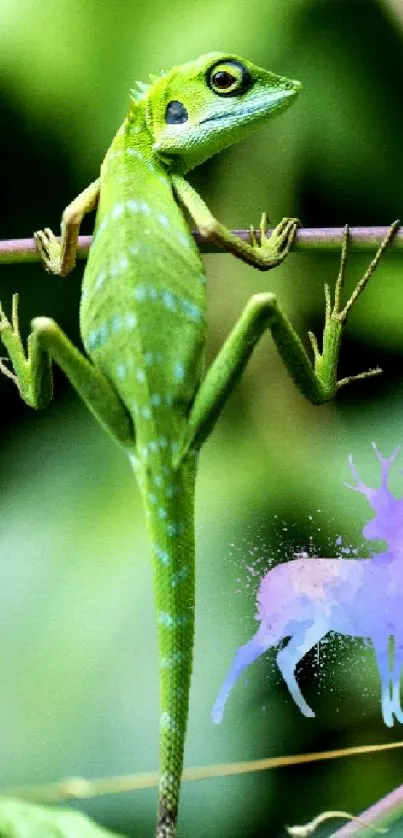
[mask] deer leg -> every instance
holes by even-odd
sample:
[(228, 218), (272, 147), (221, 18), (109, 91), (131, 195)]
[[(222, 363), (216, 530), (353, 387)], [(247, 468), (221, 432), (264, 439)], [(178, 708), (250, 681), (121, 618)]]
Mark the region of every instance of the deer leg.
[(249, 642), (241, 646), (236, 653), (226, 678), (219, 692), (213, 707), (212, 714), (212, 721), (217, 724), (222, 721), (225, 705), (229, 695), (234, 685), (242, 671), (246, 668), (272, 645), (276, 645), (280, 639), (273, 639), (273, 643), (264, 640), (264, 634), (261, 627)]
[(287, 645), (278, 652), (277, 659), (277, 664), (292, 697), (303, 714), (308, 717), (314, 717), (315, 713), (307, 703), (304, 698), (295, 677), (295, 670), (298, 663), (313, 646), (322, 639), (329, 630), (327, 626), (322, 623), (317, 624), (313, 623), (306, 629), (297, 631), (291, 638)]
[(394, 722), (393, 716), (394, 710), (394, 705), (393, 696), (391, 699), (391, 688), (393, 675), (390, 670), (389, 649), (389, 637), (385, 642), (378, 646), (374, 644), (375, 651), (379, 673), (381, 681), (381, 703), (382, 715), (384, 722), (388, 727), (392, 727)]
[(393, 713), (397, 721), (403, 724), (403, 710), (401, 704), (401, 678), (403, 663), (403, 645), (396, 645), (396, 638), (394, 644), (394, 658), (392, 670), (392, 697)]

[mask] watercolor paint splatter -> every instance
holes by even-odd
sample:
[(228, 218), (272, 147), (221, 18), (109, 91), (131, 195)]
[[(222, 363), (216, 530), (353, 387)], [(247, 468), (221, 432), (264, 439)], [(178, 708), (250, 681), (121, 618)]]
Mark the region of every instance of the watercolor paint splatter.
[(369, 558), (309, 558), (306, 553), (270, 569), (262, 578), (257, 597), (257, 618), (259, 627), (255, 635), (244, 645), (239, 648), (215, 702), (212, 713), (212, 721), (220, 724), (228, 697), (240, 674), (254, 661), (270, 648), (278, 646), (282, 640), (289, 639), (277, 654), (276, 662), (291, 695), (301, 712), (308, 717), (316, 715), (303, 697), (295, 676), (296, 667), (303, 657), (331, 631), (346, 636), (365, 639), (373, 645), (381, 682), (381, 705), (383, 721), (390, 728), (395, 720), (403, 723), (403, 713), (400, 697), (400, 681), (403, 664), (403, 499), (394, 498), (388, 487), (390, 469), (399, 451), (398, 447), (389, 458), (384, 458), (373, 442), (374, 451), (381, 466), (381, 488), (367, 487), (360, 478), (350, 455), (349, 464), (355, 483), (347, 486), (365, 496), (376, 515), (364, 526), (363, 535), (367, 540), (384, 540), (388, 549)]

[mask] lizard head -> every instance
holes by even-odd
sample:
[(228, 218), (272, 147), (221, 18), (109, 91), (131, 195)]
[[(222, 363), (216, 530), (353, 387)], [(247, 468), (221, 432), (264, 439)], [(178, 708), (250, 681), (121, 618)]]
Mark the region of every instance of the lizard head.
[(151, 86), (141, 85), (141, 92), (136, 96), (144, 100), (147, 127), (152, 137), (153, 151), (175, 172), (184, 173), (225, 148), (240, 140), (273, 114), (285, 109), (294, 99), (301, 87), (299, 82), (282, 77), (261, 68), (237, 56), (216, 52), (201, 56), (195, 61), (177, 67), (157, 78), (153, 77)]

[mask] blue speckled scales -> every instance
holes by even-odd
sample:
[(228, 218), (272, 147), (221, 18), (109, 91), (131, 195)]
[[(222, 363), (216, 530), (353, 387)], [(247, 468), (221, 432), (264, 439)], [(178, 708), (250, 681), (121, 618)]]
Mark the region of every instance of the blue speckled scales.
[[(151, 149), (144, 149), (144, 134), (135, 134), (135, 125), (125, 123), (123, 132), (117, 134), (102, 166), (100, 199), (95, 234), (84, 277), (81, 310), (81, 332), (87, 352), (113, 383), (135, 422), (139, 449), (155, 436), (154, 429), (163, 432), (166, 425), (177, 442), (179, 428), (174, 429), (173, 414), (179, 422), (192, 400), (201, 376), (201, 360), (205, 337), (205, 275), (200, 256), (183, 215), (173, 198), (171, 185), (161, 164), (150, 162)], [(142, 149), (135, 149), (136, 137), (142, 137)], [(153, 407), (154, 419), (150, 422), (149, 413)], [(178, 398), (180, 403), (176, 412), (175, 407)]]
[(200, 381), (205, 331), (205, 276), (200, 256), (186, 222), (173, 197), (171, 185), (161, 164), (152, 161), (151, 146), (145, 147), (145, 128), (129, 118), (116, 136), (102, 166), (100, 199), (94, 239), (84, 277), (81, 310), (81, 332), (87, 352), (112, 383), (133, 418), (136, 436), (135, 454), (131, 456), (142, 493), (152, 548), (158, 625), (161, 681), (161, 774), (159, 822), (162, 835), (169, 834), (169, 827), (176, 819), (187, 717), (194, 627), (194, 490), (196, 463), (193, 451), (177, 470), (173, 468), (173, 459), (178, 452), (178, 439)]

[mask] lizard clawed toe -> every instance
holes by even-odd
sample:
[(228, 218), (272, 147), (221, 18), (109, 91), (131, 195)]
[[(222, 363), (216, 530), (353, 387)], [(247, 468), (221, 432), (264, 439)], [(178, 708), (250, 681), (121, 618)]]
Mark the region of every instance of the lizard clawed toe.
[(51, 273), (57, 274), (60, 272), (61, 252), (61, 244), (50, 228), (45, 228), (45, 229), (34, 232), (34, 238), (43, 263), (44, 268)]
[(12, 325), (6, 315), (0, 303), (0, 334), (8, 330), (11, 334), (13, 330)]
[(294, 241), (297, 230), (300, 223), (299, 219), (295, 218), (284, 218), (275, 229), (272, 235), (275, 236), (277, 246), (280, 252), (288, 252)]

